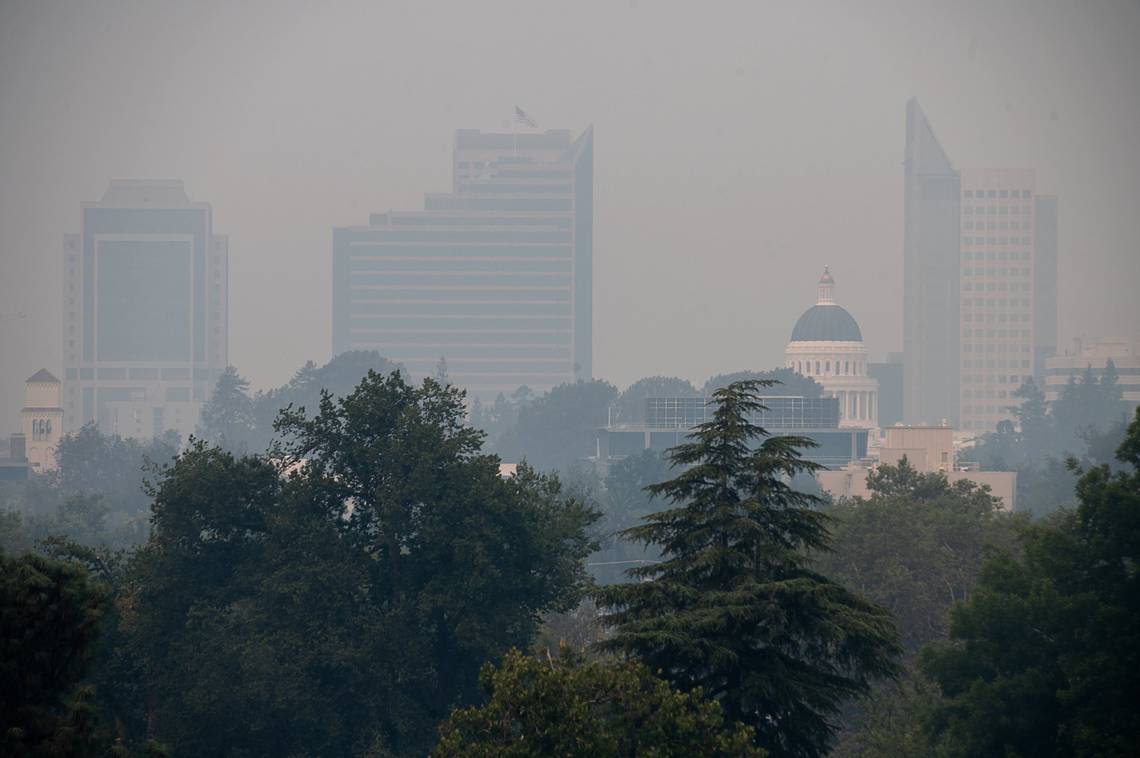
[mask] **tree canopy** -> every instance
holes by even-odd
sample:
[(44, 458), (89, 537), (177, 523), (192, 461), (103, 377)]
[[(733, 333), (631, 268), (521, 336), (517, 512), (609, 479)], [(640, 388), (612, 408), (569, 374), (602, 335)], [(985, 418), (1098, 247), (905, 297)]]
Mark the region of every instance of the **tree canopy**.
[(1138, 410), (1116, 457), (1129, 468), (1113, 473), (1107, 464), (1081, 471), (1077, 491), (1078, 506), (1027, 530), (1022, 558), (999, 552), (986, 562), (972, 597), (953, 611), (950, 636), (952, 642), (926, 650), (922, 668), (937, 683), (947, 701), (931, 716), (930, 729), (940, 752), (947, 755), (1043, 755), (1120, 756), (1140, 754), (1140, 717), (1135, 706), (1140, 696), (1140, 414)]
[(662, 758), (700, 756), (732, 758), (761, 758), (765, 753), (752, 745), (753, 729), (740, 723), (726, 725), (718, 704), (704, 699), (699, 691), (684, 693), (673, 690), (666, 682), (652, 675), (646, 666), (634, 662), (584, 661), (565, 648), (558, 658), (527, 657), (516, 650), (509, 651), (500, 667), (486, 665), (479, 676), (487, 698), (485, 704), (454, 711), (441, 728), (441, 740), (432, 753), (433, 758), (544, 758), (548, 756), (607, 758), (654, 756)]
[(156, 485), (153, 536), (134, 564), (138, 618), (134, 646), (145, 663), (151, 731), (178, 755), (297, 754), (424, 754), (435, 726), (453, 707), (475, 701), (480, 664), (533, 639), (542, 612), (572, 608), (587, 582), (582, 560), (592, 547), (585, 530), (597, 516), (581, 504), (563, 497), (557, 480), (524, 467), (510, 480), (499, 477), (498, 458), (481, 453), (482, 435), (464, 425), (462, 393), (429, 380), (414, 388), (395, 372), (385, 377), (370, 371), (356, 389), (337, 400), (325, 392), (314, 416), (292, 407), (282, 413), (277, 426), (283, 438), (270, 457), (242, 457), (199, 443), (186, 450)]

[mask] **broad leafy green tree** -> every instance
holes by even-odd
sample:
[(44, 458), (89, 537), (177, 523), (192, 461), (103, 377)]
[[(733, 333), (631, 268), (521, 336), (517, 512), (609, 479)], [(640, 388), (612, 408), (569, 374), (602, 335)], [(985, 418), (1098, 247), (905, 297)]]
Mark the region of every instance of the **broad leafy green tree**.
[(609, 408), (617, 396), (616, 387), (600, 379), (560, 385), (521, 408), (516, 425), (502, 436), (498, 443), (498, 451), (504, 460), (513, 462), (524, 460), (542, 470), (566, 470), (578, 461), (595, 454), (596, 449), (597, 429), (607, 423)]
[(944, 639), (948, 631), (950, 610), (954, 603), (968, 599), (976, 583), (985, 552), (991, 548), (1014, 549), (1021, 519), (1001, 511), (1001, 501), (983, 487), (963, 479), (951, 485), (942, 473), (918, 473), (904, 457), (898, 466), (882, 466), (869, 477), (870, 498), (837, 502), (824, 511), (833, 519), (831, 549), (816, 556), (818, 570), (890, 610), (898, 625), (905, 650), (915, 652), (920, 646)]
[(93, 756), (102, 754), (107, 745), (98, 740), (95, 716), (90, 703), (91, 689), (82, 682), (91, 664), (106, 596), (100, 587), (89, 582), (81, 566), (30, 553), (14, 559), (0, 554), (0, 754), (7, 756)]
[(718, 704), (704, 699), (699, 691), (678, 693), (641, 663), (585, 662), (565, 649), (559, 659), (527, 657), (514, 650), (508, 653), (501, 667), (485, 666), (480, 677), (488, 701), (483, 705), (454, 711), (441, 728), (441, 739), (432, 754), (436, 758), (544, 758), (551, 756), (590, 758), (614, 758), (644, 756), (687, 758), (694, 756), (733, 758), (759, 758), (765, 753), (752, 745), (753, 728), (740, 724), (726, 725)]
[(562, 494), (558, 481), (523, 467), (511, 480), (500, 478), (497, 458), (481, 453), (482, 435), (463, 425), (463, 394), (430, 380), (415, 388), (394, 373), (384, 377), (370, 371), (356, 389), (339, 399), (325, 393), (312, 416), (293, 407), (279, 417), (281, 439), (271, 458), (236, 456), (200, 443), (187, 450), (157, 484), (152, 540), (133, 562), (137, 618), (133, 646), (144, 663), (144, 688), (150, 732), (180, 755), (423, 755), (431, 746), (435, 727), (452, 708), (476, 700), (479, 665), (533, 639), (544, 612), (573, 608), (587, 583), (582, 561), (593, 547), (585, 533), (596, 514)]
[(954, 609), (950, 633), (953, 643), (926, 650), (922, 667), (938, 684), (947, 701), (929, 720), (941, 754), (952, 756), (993, 755), (1018, 756), (1061, 755), (1090, 756), (1130, 756), (1140, 752), (1140, 650), (1140, 410), (1116, 456), (1129, 470), (1114, 473), (1105, 464), (1082, 472), (1077, 489), (1078, 507), (1032, 528), (1026, 536), (1022, 560), (1000, 552), (985, 564), (977, 587), (968, 602)]
[(694, 431), (690, 441), (670, 450), (669, 459), (681, 471), (674, 479), (648, 488), (671, 506), (646, 518), (645, 523), (626, 532), (629, 537), (658, 545), (664, 561), (632, 571), (637, 583), (607, 586), (596, 593), (600, 604), (611, 609), (605, 619), (614, 635), (600, 644), (604, 649), (636, 657), (686, 692), (698, 688), (721, 703), (728, 719), (755, 726), (758, 744), (779, 756), (816, 756), (825, 754), (834, 734), (834, 716), (846, 699), (868, 693), (873, 679), (894, 675), (898, 643), (889, 613), (812, 569), (807, 552), (828, 548), (826, 517), (817, 510), (817, 498), (792, 489), (786, 481), (814, 467), (799, 454), (811, 441), (796, 437), (771, 437), (748, 419), (762, 407), (758, 393), (771, 382), (741, 381), (715, 392), (713, 417)]

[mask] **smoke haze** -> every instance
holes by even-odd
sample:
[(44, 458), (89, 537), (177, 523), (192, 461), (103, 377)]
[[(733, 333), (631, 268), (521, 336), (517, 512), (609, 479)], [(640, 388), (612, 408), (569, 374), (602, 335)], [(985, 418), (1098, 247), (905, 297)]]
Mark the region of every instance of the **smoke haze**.
[(1038, 192), (1060, 196), (1060, 349), (1074, 338), (1140, 333), (1140, 215), (1136, 211), (1140, 190), (1140, 3), (655, 3), (633, 2), (336, 3), (332, 8), (297, 2), (4, 2), (0, 10), (0, 420), (14, 430), (26, 377), (42, 366), (60, 372), (62, 235), (81, 230), (80, 202), (99, 199), (113, 178), (181, 178), (191, 199), (212, 203), (215, 233), (230, 236), (230, 360), (260, 388), (281, 384), (304, 360), (330, 357), (331, 227), (366, 222), (370, 211), (421, 208), (423, 192), (450, 189), (452, 136), (456, 128), (505, 129), (518, 103), (545, 128), (596, 129), (594, 267), (594, 374), (620, 385), (656, 373), (700, 379), (722, 371), (778, 366), (795, 317), (814, 301), (816, 279), (826, 263), (837, 277), (837, 299), (857, 317), (872, 356), (901, 349), (904, 103), (917, 96), (956, 168), (1007, 166), (1036, 168)]

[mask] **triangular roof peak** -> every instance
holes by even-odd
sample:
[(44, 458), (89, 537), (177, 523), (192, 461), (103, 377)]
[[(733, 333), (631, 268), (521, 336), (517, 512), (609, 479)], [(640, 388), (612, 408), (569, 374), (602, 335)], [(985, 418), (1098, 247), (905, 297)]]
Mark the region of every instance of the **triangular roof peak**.
[(27, 383), (59, 383), (59, 380), (45, 368), (42, 368), (26, 380)]

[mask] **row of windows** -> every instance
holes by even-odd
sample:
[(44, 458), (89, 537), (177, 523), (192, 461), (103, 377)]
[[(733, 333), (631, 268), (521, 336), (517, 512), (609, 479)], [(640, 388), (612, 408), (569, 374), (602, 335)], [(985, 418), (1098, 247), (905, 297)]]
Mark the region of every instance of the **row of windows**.
[(351, 302), (349, 309), (351, 314), (412, 316), (417, 315), (446, 316), (456, 315), (471, 316), (498, 316), (525, 315), (538, 317), (571, 316), (571, 303), (516, 303), (504, 302), (482, 303), (457, 303), (444, 301), (427, 303), (370, 301), (370, 302)]
[(1009, 291), (1015, 292), (1020, 291), (1027, 292), (1031, 290), (1031, 284), (1027, 282), (990, 282), (984, 283), (980, 282), (976, 285), (972, 282), (966, 282), (962, 283), (962, 291), (987, 291), (989, 292), (998, 291), (1004, 292)]
[[(1031, 317), (1029, 313), (986, 313), (988, 314), (966, 312), (962, 316), (963, 322), (971, 322), (975, 321), (975, 314), (977, 323), (986, 323), (1027, 322), (1031, 321)], [(1029, 336), (1027, 333), (1022, 336)]]
[(565, 332), (520, 332), (480, 333), (476, 334), (447, 332), (386, 332), (359, 333), (354, 332), (353, 344), (393, 345), (433, 345), (438, 346), (461, 345), (567, 345), (572, 344), (572, 335)]
[[(433, 344), (394, 344), (382, 336), (375, 337), (375, 344), (385, 344), (388, 351), (383, 355), (391, 359), (404, 361), (417, 358), (437, 360), (443, 355), (450, 364), (455, 359), (476, 359), (484, 361), (494, 361), (506, 358), (551, 359), (569, 360), (572, 356), (572, 349), (567, 341), (551, 346), (552, 339), (542, 343), (519, 346), (499, 344), (488, 344), (472, 345), (468, 342), (484, 342), (483, 335), (446, 335), (437, 341), (432, 339)], [(487, 343), (497, 343), (493, 337)]]
[(971, 360), (967, 359), (962, 361), (962, 367), (968, 369), (1021, 368), (1026, 369), (1030, 368), (1030, 360), (1008, 360), (1003, 359)]
[(1015, 374), (1011, 375), (1002, 374), (998, 375), (988, 374), (979, 375), (965, 374), (961, 378), (962, 384), (1012, 384), (1020, 386), (1021, 383), (1030, 378), (1029, 376)]
[(537, 288), (516, 290), (501, 288), (482, 290), (467, 288), (451, 290), (427, 289), (364, 289), (352, 287), (352, 298), (354, 302), (373, 302), (418, 301), (452, 303), (506, 303), (535, 302), (539, 303), (566, 302), (570, 300), (572, 294), (568, 288)]
[(1011, 276), (1030, 276), (1030, 269), (1027, 267), (1016, 268), (977, 267), (963, 267), (962, 272), (963, 276), (988, 276), (993, 277), (998, 276), (1002, 277)]
[[(1018, 330), (995, 329), (987, 330), (967, 328), (963, 330), (963, 337), (975, 337), (1018, 338)], [(1024, 352), (1029, 351), (1029, 344), (1023, 344), (1019, 346), (1006, 343), (989, 344), (985, 346), (987, 350), (982, 350), (980, 344), (977, 350), (971, 350), (970, 343), (965, 343), (961, 346), (964, 352), (992, 352), (996, 349), (1001, 352), (1015, 352), (1019, 351)], [(1029, 338), (1029, 330), (1021, 330), (1021, 337)]]
[(787, 367), (792, 369), (801, 374), (809, 376), (814, 375), (842, 375), (863, 376), (865, 371), (865, 365), (863, 361), (839, 360), (834, 361), (834, 372), (832, 360), (803, 361), (798, 360), (796, 361), (788, 361)]
[(1028, 199), (1032, 196), (1032, 192), (1028, 189), (1020, 190), (1015, 189), (1011, 190), (1007, 189), (993, 190), (979, 190), (965, 189), (963, 195), (966, 198), (980, 198), (984, 197), (993, 198), (1005, 198), (1009, 197), (1018, 198), (1024, 198)]
[(1009, 393), (1004, 390), (994, 391), (996, 390), (979, 390), (975, 391), (971, 390), (962, 390), (962, 397), (966, 399), (982, 398), (991, 399), (995, 398), (1002, 399), (1009, 397)]
[(358, 285), (412, 286), (457, 286), (484, 287), (489, 285), (510, 286), (554, 286), (568, 288), (572, 283), (572, 275), (568, 273), (532, 273), (528, 274), (499, 271), (492, 272), (436, 273), (422, 273), (358, 272), (351, 278), (354, 290)]
[[(1006, 308), (1007, 307), (1017, 307), (1019, 302), (1019, 298), (972, 298), (968, 297), (963, 299), (963, 306), (976, 308), (987, 307), (991, 308), (996, 307)], [(1027, 298), (1020, 298), (1020, 303), (1022, 307), (1028, 308), (1031, 301)]]
[(1011, 260), (1030, 260), (1030, 253), (1027, 249), (1022, 251), (991, 251), (984, 253), (980, 251), (976, 253), (969, 251), (963, 252), (963, 260), (968, 261), (975, 260), (979, 261), (986, 260), (991, 261), (998, 260), (1002, 261)]
[(508, 272), (513, 274), (530, 273), (571, 273), (573, 264), (569, 259), (495, 260), (437, 258), (391, 259), (361, 259), (354, 256), (349, 265), (349, 271), (353, 274), (364, 272), (475, 272), (479, 273), (492, 272)]
[[(963, 230), (968, 231), (1017, 231), (1022, 229), (1023, 225), (1018, 221), (1007, 222), (1005, 221), (998, 223), (991, 221), (987, 223), (979, 222), (975, 223), (967, 220), (963, 222)], [(1028, 230), (1033, 228), (1027, 220), (1024, 225), (1024, 229)]]
[(999, 237), (963, 236), (962, 241), (963, 245), (1014, 245), (1030, 245), (1030, 237), (1026, 236), (1020, 237), (1020, 244), (1018, 237)]
[(564, 244), (518, 244), (512, 245), (490, 244), (466, 244), (456, 245), (436, 244), (408, 245), (386, 244), (382, 242), (363, 238), (349, 242), (339, 250), (343, 253), (345, 248), (351, 249), (351, 262), (374, 260), (384, 258), (412, 258), (416, 260), (476, 258), (505, 258), (558, 259), (567, 260), (573, 255), (573, 246)]
[(1000, 205), (976, 206), (966, 205), (961, 208), (964, 215), (1019, 215), (1023, 213), (1027, 215), (1031, 214), (1031, 206), (1009, 205)]

